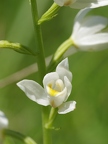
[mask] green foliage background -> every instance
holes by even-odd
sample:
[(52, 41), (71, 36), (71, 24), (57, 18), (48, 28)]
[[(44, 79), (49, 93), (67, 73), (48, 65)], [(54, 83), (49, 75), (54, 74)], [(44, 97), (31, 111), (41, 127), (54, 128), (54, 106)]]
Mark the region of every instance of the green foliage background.
[[(79, 52), (74, 54), (69, 57), (70, 68), (73, 74), (73, 90), (71, 95), (69, 99), (77, 101), (77, 107), (75, 111), (65, 115), (58, 115), (58, 116), (55, 122), (55, 127), (60, 127), (60, 131), (53, 131), (53, 137), (54, 143), (59, 144), (108, 144), (108, 50), (97, 52)], [(17, 87), (16, 82), (12, 84), (0, 89), (0, 109), (5, 112), (9, 120), (9, 127), (10, 129), (24, 133), (25, 135), (29, 135), (36, 140), (38, 144), (42, 143), (41, 116), (41, 107), (32, 101), (29, 100), (21, 90)], [(14, 42), (19, 42), (27, 46), (36, 51), (34, 40), (34, 32), (30, 8), (28, 0), (0, 0), (0, 38), (1, 40), (5, 39)], [(64, 7), (59, 11), (59, 15), (51, 21), (47, 22), (42, 25), (43, 37), (45, 49), (45, 55), (46, 57), (54, 53), (58, 46), (71, 35), (73, 20), (78, 11), (78, 10), (67, 8), (69, 7)], [(20, 54), (10, 50), (6, 50), (2, 49), (0, 52), (0, 80), (36, 62), (36, 58), (31, 56)], [(41, 16), (45, 11), (49, 8), (53, 1), (49, 0), (38, 0), (39, 15)], [(100, 14), (108, 17), (108, 6), (96, 9), (92, 13), (96, 14)], [(20, 142), (10, 138), (5, 139), (5, 144), (20, 144)], [(37, 81), (37, 72), (25, 78), (29, 79), (33, 79)]]

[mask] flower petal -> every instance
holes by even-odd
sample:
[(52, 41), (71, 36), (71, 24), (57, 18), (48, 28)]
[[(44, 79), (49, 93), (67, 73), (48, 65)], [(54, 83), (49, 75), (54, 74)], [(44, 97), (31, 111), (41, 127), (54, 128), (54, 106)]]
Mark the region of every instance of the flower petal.
[(57, 3), (59, 6), (63, 6), (64, 5), (64, 1), (67, 1), (65, 0), (54, 0), (56, 4)]
[(33, 101), (34, 101), (39, 104), (45, 106), (49, 105), (49, 102), (46, 94), (42, 86), (35, 82), (36, 81), (30, 80), (23, 80), (19, 82), (18, 81), (17, 86), (23, 91), (24, 91), (28, 98), (32, 100)]
[(4, 128), (7, 128), (8, 124), (8, 120), (5, 115), (1, 110), (0, 112), (0, 130)]
[(69, 6), (75, 2), (77, 0), (54, 0), (56, 4), (57, 3), (60, 7), (61, 6), (68, 5), (66, 6), (70, 5)]
[(75, 18), (74, 23), (72, 36), (74, 39), (74, 35), (75, 37), (78, 33), (79, 29), (81, 26), (83, 20), (85, 16), (91, 9), (90, 8), (86, 8), (84, 9), (79, 11)]
[(59, 76), (57, 72), (52, 72), (47, 74), (46, 74), (43, 79), (43, 84), (45, 88), (46, 88), (46, 87), (49, 83), (53, 84), (55, 81), (59, 79)]
[(67, 88), (67, 94), (65, 100), (66, 101), (70, 95), (72, 90), (72, 85), (67, 77), (65, 75), (64, 80), (65, 87)]
[(70, 102), (66, 102), (61, 105), (58, 109), (58, 113), (60, 114), (64, 114), (68, 113), (72, 111), (76, 108), (76, 102), (74, 101), (68, 101)]
[(79, 38), (89, 35), (92, 35), (100, 31), (105, 28), (108, 24), (108, 19), (104, 17), (98, 16), (88, 16), (88, 17), (84, 19), (81, 25), (81, 27), (78, 32), (78, 34), (77, 34)]
[(82, 39), (80, 40), (82, 41), (78, 42), (78, 47), (82, 50), (102, 50), (106, 48), (108, 48), (108, 33), (100, 33), (98, 34), (97, 32), (97, 34), (90, 36), (85, 37)]
[(94, 8), (103, 6), (108, 5), (108, 1), (106, 0), (77, 0), (76, 2), (69, 6), (72, 8), (81, 9), (87, 7)]
[(53, 107), (57, 107), (61, 105), (64, 101), (67, 95), (67, 88), (65, 86), (64, 90), (55, 96), (49, 96), (50, 105)]
[(60, 79), (64, 80), (64, 76), (66, 76), (71, 82), (72, 78), (72, 74), (69, 70), (68, 58), (66, 58), (60, 62), (56, 68), (56, 72), (57, 72), (60, 78)]

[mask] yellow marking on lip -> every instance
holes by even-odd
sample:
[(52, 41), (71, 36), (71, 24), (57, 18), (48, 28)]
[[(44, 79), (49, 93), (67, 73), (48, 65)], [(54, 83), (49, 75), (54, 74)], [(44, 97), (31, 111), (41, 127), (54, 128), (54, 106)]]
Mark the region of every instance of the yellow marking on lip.
[(59, 92), (56, 90), (52, 89), (52, 84), (49, 84), (47, 87), (47, 91), (50, 96), (56, 96)]
[(59, 92), (53, 89), (49, 86), (47, 87), (48, 89), (48, 91), (47, 91), (49, 95), (54, 96), (56, 96)]

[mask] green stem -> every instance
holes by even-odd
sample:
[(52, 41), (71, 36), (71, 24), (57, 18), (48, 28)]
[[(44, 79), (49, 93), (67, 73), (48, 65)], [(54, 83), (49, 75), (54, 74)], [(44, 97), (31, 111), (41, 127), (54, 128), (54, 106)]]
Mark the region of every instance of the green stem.
[[(30, 1), (31, 3), (31, 7), (33, 20), (35, 31), (36, 41), (36, 45), (38, 49), (39, 53), (39, 55), (37, 57), (38, 70), (39, 72), (40, 81), (39, 81), (42, 86), (42, 81), (44, 76), (46, 73), (46, 68), (45, 61), (44, 50), (43, 45), (42, 34), (40, 25), (38, 25), (38, 15), (37, 4), (36, 0), (32, 0)], [(45, 124), (47, 120), (48, 116), (47, 115), (48, 111), (48, 107), (42, 107), (42, 120), (43, 136), (43, 144), (51, 144), (51, 132), (47, 129), (45, 128)]]
[(48, 110), (47, 107), (43, 107), (42, 115), (43, 123), (42, 121), (43, 133), (43, 143), (46, 144), (52, 144), (52, 140), (51, 129), (48, 129), (46, 126), (46, 122), (47, 124), (48, 118), (47, 114)]
[(37, 55), (37, 60), (39, 73), (40, 77), (39, 75), (40, 79), (39, 83), (40, 82), (42, 85), (42, 80), (44, 76), (46, 73), (46, 67), (45, 62), (44, 49), (43, 45), (42, 34), (40, 25), (38, 25), (38, 15), (37, 4), (36, 0), (31, 0), (31, 7), (32, 15), (34, 26), (35, 32), (36, 46), (39, 52), (38, 57)]
[(15, 138), (21, 141), (26, 144), (37, 144), (34, 140), (29, 137), (26, 136), (18, 132), (7, 129), (5, 129), (2, 131), (4, 136), (10, 136)]
[[(45, 144), (51, 144), (52, 143), (51, 130), (55, 128), (51, 125), (53, 125), (54, 118), (55, 120), (57, 113), (57, 108), (54, 108), (52, 107), (50, 112), (49, 119), (45, 118), (47, 119), (44, 119), (43, 127), (44, 126), (45, 127), (44, 132), (44, 136), (46, 140), (45, 141), (49, 142)], [(44, 111), (45, 113), (45, 108)], [(47, 110), (47, 109), (46, 108), (46, 110)], [(46, 135), (47, 135), (47, 136), (46, 137)], [(47, 137), (48, 136), (50, 137)], [(49, 139), (48, 140), (48, 138), (49, 138)]]

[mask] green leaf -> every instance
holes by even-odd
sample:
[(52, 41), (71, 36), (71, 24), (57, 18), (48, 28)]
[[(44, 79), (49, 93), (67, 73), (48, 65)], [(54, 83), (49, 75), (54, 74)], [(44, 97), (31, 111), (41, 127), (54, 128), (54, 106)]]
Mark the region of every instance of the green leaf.
[(8, 41), (4, 40), (0, 40), (0, 48), (12, 49), (13, 50), (19, 53), (31, 55), (35, 56), (38, 54), (36, 53), (35, 53), (28, 48), (24, 46), (19, 43), (12, 43)]

